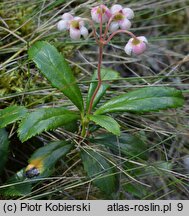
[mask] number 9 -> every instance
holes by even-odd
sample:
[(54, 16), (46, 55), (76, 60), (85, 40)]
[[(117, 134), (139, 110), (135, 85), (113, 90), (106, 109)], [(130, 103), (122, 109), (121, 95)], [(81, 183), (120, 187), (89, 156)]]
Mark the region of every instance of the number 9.
[(183, 204), (182, 203), (178, 203), (177, 205), (177, 209), (178, 211), (182, 211), (183, 209)]

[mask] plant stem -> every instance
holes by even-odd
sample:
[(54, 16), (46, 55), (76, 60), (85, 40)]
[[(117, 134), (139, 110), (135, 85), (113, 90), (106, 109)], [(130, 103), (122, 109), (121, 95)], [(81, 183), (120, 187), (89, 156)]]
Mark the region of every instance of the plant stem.
[(102, 62), (103, 52), (104, 42), (103, 44), (104, 40), (102, 34), (102, 30), (103, 26), (102, 21), (102, 10), (103, 10), (101, 6), (100, 5), (101, 9), (100, 24), (100, 36), (98, 44), (99, 45), (99, 49), (98, 64), (98, 73), (97, 71), (98, 84), (91, 98), (88, 111), (87, 113), (90, 114), (92, 110), (93, 106), (93, 103), (95, 98), (97, 94), (99, 89), (100, 89), (102, 83), (101, 76), (101, 68)]
[(94, 36), (96, 43), (98, 43), (98, 38), (96, 32), (96, 31), (93, 21), (87, 18), (82, 18), (83, 21), (85, 21), (89, 22), (92, 28), (92, 32)]
[(100, 89), (102, 83), (101, 74), (102, 57), (103, 55), (103, 46), (105, 45), (101, 44), (99, 46), (99, 50), (98, 65), (98, 71), (97, 73), (98, 77), (97, 75), (98, 79), (98, 84), (91, 98), (88, 111), (88, 114), (90, 114), (93, 107), (93, 103), (95, 98), (97, 94), (99, 89)]
[(106, 40), (106, 37), (111, 23), (114, 18), (115, 15), (112, 15), (109, 20), (107, 25), (106, 26), (105, 32), (104, 35), (104, 40)]
[(106, 41), (106, 44), (108, 44), (111, 39), (117, 34), (119, 33), (123, 33), (127, 34), (136, 40), (138, 40), (136, 36), (131, 32), (126, 30), (117, 30), (117, 31), (112, 33)]
[(100, 17), (100, 41), (102, 38), (102, 26), (103, 28), (102, 24), (103, 26), (102, 22), (102, 18), (103, 10), (101, 4), (100, 6), (101, 10)]
[(85, 137), (86, 133), (86, 126), (87, 125), (83, 124), (82, 125), (81, 137)]

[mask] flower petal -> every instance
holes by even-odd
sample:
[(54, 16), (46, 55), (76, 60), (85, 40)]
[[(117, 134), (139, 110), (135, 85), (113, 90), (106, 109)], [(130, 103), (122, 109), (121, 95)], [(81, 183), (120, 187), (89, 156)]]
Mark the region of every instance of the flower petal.
[(124, 52), (125, 50), (126, 54), (131, 55), (132, 53), (132, 41), (133, 39), (132, 38), (130, 39), (129, 40), (125, 47), (124, 48)]
[(135, 45), (132, 47), (132, 52), (137, 55), (139, 55), (143, 53), (146, 49), (147, 48), (145, 43), (143, 42), (139, 43), (141, 44)]
[(80, 32), (82, 36), (86, 39), (88, 35), (88, 29), (86, 27), (82, 26), (80, 29)]
[(85, 22), (82, 20), (80, 20), (79, 23), (80, 28), (85, 25)]
[(127, 19), (131, 19), (134, 18), (134, 13), (132, 9), (128, 8), (124, 8), (122, 11), (125, 16)]
[(62, 16), (63, 21), (64, 20), (68, 20), (68, 21), (73, 19), (74, 17), (69, 13), (64, 13)]
[(111, 22), (110, 27), (109, 25), (109, 30), (110, 32), (114, 32), (118, 30), (119, 29), (119, 25), (118, 22)]
[(147, 45), (148, 43), (148, 39), (147, 41), (146, 37), (142, 36), (138, 36), (140, 37), (137, 37), (140, 41), (145, 42)]
[[(107, 16), (108, 12), (106, 15), (106, 11), (104, 15), (103, 13), (102, 19), (102, 23), (104, 23), (108, 22), (109, 18), (109, 16)], [(99, 14), (99, 20), (101, 19)], [(99, 21), (99, 22), (100, 22), (101, 21)]]
[(77, 16), (73, 18), (75, 19), (73, 20), (77, 20), (81, 21), (83, 19), (81, 17)]
[(117, 4), (116, 4), (112, 6), (110, 10), (112, 14), (114, 14), (122, 10), (123, 8), (121, 5)]
[(76, 29), (72, 27), (70, 27), (70, 37), (74, 40), (79, 40), (81, 35), (80, 30), (78, 29)]
[(110, 11), (107, 7), (105, 13), (107, 21), (109, 20), (112, 15), (111, 11)]
[(126, 30), (130, 29), (131, 25), (131, 23), (128, 19), (124, 19), (124, 20), (119, 22), (120, 28), (124, 30)]
[(60, 31), (64, 31), (69, 29), (69, 25), (68, 21), (64, 20), (60, 20), (57, 24), (57, 29)]
[(96, 8), (92, 8), (91, 12), (91, 16), (93, 20), (94, 21), (98, 23), (100, 22), (99, 17), (97, 13), (97, 11), (98, 7), (94, 7)]

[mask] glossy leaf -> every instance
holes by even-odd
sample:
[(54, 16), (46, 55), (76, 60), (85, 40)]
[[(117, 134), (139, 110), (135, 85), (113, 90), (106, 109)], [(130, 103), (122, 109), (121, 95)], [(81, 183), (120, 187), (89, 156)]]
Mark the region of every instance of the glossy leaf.
[(92, 143), (100, 145), (105, 145), (103, 146), (107, 147), (116, 154), (120, 154), (120, 153), (124, 156), (126, 156), (130, 158), (136, 158), (147, 159), (147, 149), (146, 145), (143, 141), (143, 140), (139, 138), (139, 136), (134, 135), (127, 133), (123, 133), (118, 137), (117, 137), (111, 134), (106, 134), (98, 136), (91, 140)]
[(93, 180), (92, 182), (103, 192), (108, 195), (109, 195), (116, 191), (118, 185), (117, 178), (115, 174), (115, 170), (112, 166), (112, 164), (110, 164), (106, 158), (96, 151), (91, 149), (86, 149), (81, 151), (81, 157), (84, 168), (88, 176)]
[[(102, 81), (104, 81), (101, 86), (94, 100), (93, 105), (93, 109), (96, 106), (105, 93), (106, 91), (110, 86), (107, 82), (107, 80), (109, 81), (117, 79), (119, 77), (119, 73), (113, 70), (106, 68), (102, 68), (101, 71), (101, 77)], [(97, 86), (97, 82), (93, 82), (96, 81), (97, 81), (97, 71), (96, 69), (92, 78), (90, 86), (88, 92), (86, 104), (86, 108), (88, 109), (91, 98)]]
[(181, 91), (178, 90), (174, 88), (166, 87), (145, 87), (147, 88), (143, 88), (115, 97), (107, 102), (98, 109), (96, 110), (95, 114), (101, 114), (113, 112), (135, 112), (139, 113), (153, 111), (163, 110), (169, 108), (174, 108), (179, 107), (183, 105), (184, 101)]
[(2, 110), (0, 110), (0, 128), (2, 128), (21, 119), (23, 117), (24, 117), (27, 112), (27, 109), (25, 107), (21, 106), (11, 106), (9, 107), (8, 107)]
[(61, 126), (71, 122), (77, 119), (79, 119), (79, 116), (77, 112), (67, 110), (61, 107), (57, 108), (45, 108), (39, 109), (31, 113), (30, 113), (24, 118), (19, 126), (19, 130), (18, 131), (20, 140), (23, 142), (27, 140), (33, 136), (40, 133), (44, 131), (55, 129)]
[(6, 162), (8, 157), (8, 153), (9, 143), (8, 134), (5, 129), (0, 129), (0, 172), (2, 171)]
[(79, 109), (79, 110), (83, 111), (83, 101), (81, 93), (70, 67), (62, 55), (58, 52), (56, 48), (48, 43), (43, 41), (39, 41), (34, 44), (29, 50), (29, 58), (34, 61), (37, 66), (43, 74), (51, 83), (53, 87), (55, 87), (64, 93), (64, 95), (68, 97)]
[(118, 123), (111, 117), (103, 115), (91, 115), (90, 114), (89, 119), (94, 122), (98, 125), (99, 125), (104, 128), (108, 131), (118, 136), (120, 135), (120, 127)]
[(63, 141), (55, 141), (57, 142), (52, 142), (42, 147), (35, 151), (29, 160), (29, 164), (27, 168), (26, 167), (26, 171), (28, 171), (28, 169), (36, 168), (39, 171), (40, 177), (44, 177), (48, 176), (52, 173), (53, 169), (52, 169), (57, 161), (64, 156), (72, 149), (73, 145), (71, 143)]

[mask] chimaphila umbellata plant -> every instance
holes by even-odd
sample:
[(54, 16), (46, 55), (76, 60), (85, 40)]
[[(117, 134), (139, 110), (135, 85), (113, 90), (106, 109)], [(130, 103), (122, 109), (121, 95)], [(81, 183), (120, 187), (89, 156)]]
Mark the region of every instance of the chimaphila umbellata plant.
[[(92, 19), (74, 16), (69, 13), (64, 13), (57, 25), (58, 30), (63, 32), (67, 30), (72, 40), (78, 40), (82, 37), (87, 40), (90, 35), (92, 35), (98, 47), (98, 66), (92, 77), (85, 102), (79, 87), (69, 65), (64, 58), (55, 47), (44, 41), (39, 41), (32, 45), (28, 52), (30, 60), (34, 62), (44, 76), (48, 79), (52, 86), (59, 90), (75, 105), (75, 109), (70, 110), (63, 107), (45, 108), (41, 108), (31, 111), (22, 106), (12, 106), (0, 111), (0, 124), (1, 128), (17, 121), (19, 122), (18, 132), (19, 138), (23, 142), (44, 131), (50, 130), (70, 124), (79, 125), (72, 139), (61, 140), (47, 144), (36, 151), (29, 160), (29, 165), (11, 178), (9, 182), (22, 181), (26, 181), (28, 185), (32, 184), (26, 180), (32, 178), (39, 180), (52, 174), (54, 165), (58, 160), (72, 151), (79, 152), (85, 170), (90, 180), (102, 191), (108, 195), (115, 193), (119, 185), (120, 171), (136, 182), (139, 182), (124, 170), (125, 163), (133, 163), (130, 159), (137, 156), (137, 160), (145, 160), (145, 146), (143, 141), (137, 136), (121, 131), (121, 127), (111, 114), (116, 113), (130, 112), (140, 114), (146, 112), (155, 111), (182, 106), (184, 102), (181, 91), (173, 88), (165, 87), (147, 87), (138, 89), (112, 98), (104, 103), (100, 102), (107, 90), (110, 86), (107, 81), (116, 80), (119, 76), (116, 71), (106, 68), (102, 68), (103, 52), (103, 48), (108, 45), (114, 36), (120, 34), (125, 34), (130, 37), (129, 41), (125, 44), (124, 50), (127, 55), (141, 55), (147, 48), (148, 42), (145, 36), (136, 36), (129, 30), (131, 26), (131, 21), (134, 17), (134, 12), (129, 8), (125, 8), (117, 4), (109, 8), (103, 5), (92, 8), (91, 13)], [(3, 141), (2, 149), (7, 151), (8, 142)], [(18, 195), (19, 192), (10, 188), (12, 194)], [(1, 133), (6, 137), (6, 132), (2, 128)], [(1, 163), (5, 163), (6, 159), (5, 157)], [(30, 186), (26, 191), (31, 190)], [(89, 35), (90, 29), (93, 30)], [(102, 136), (101, 130), (104, 131)]]

